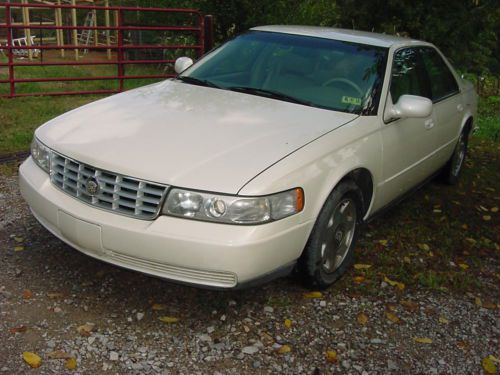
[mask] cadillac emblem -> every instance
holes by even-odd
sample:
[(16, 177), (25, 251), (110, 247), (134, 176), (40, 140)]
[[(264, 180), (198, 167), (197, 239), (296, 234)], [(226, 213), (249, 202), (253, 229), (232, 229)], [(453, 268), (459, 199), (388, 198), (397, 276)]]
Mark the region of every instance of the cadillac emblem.
[(98, 194), (99, 190), (99, 184), (95, 177), (90, 177), (86, 182), (86, 191), (90, 196), (94, 196)]

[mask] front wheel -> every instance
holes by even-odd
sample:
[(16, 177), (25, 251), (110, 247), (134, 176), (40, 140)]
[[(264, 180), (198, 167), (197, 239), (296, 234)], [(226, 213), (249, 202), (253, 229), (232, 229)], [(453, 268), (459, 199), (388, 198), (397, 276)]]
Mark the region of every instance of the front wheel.
[(354, 250), (358, 235), (362, 214), (362, 195), (360, 190), (354, 182), (346, 181), (340, 183), (332, 192), (322, 208), (306, 246), (301, 261), (302, 272), (308, 286), (322, 289), (328, 287), (337, 281), (354, 261)]

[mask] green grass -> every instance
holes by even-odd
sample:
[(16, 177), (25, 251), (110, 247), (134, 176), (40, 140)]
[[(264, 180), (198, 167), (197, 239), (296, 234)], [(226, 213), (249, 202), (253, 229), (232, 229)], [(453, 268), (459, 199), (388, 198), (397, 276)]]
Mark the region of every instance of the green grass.
[(476, 134), (480, 137), (484, 138), (488, 138), (493, 140), (498, 141), (500, 136), (500, 96), (490, 96), (485, 98), (481, 98), (479, 102), (479, 118), (477, 122), (478, 129)]

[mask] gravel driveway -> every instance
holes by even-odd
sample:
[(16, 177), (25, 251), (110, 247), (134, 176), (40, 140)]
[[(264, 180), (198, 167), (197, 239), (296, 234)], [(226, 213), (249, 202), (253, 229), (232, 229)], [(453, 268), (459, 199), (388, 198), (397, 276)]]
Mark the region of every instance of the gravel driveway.
[[(500, 322), (496, 308), (483, 308), (470, 296), (408, 288), (402, 291), (386, 282), (381, 282), (375, 294), (364, 295), (355, 293), (342, 281), (325, 292), (309, 294), (293, 277), (276, 281), (259, 288), (235, 292), (215, 292), (181, 286), (102, 263), (80, 254), (55, 238), (38, 224), (19, 195), (16, 178), (0, 176), (0, 374), (304, 374), (480, 374), (483, 370), (482, 360), (490, 355), (499, 356)], [(36, 353), (41, 359), (41, 366), (33, 370), (22, 358), (25, 351)], [(76, 358), (76, 370), (72, 363), (69, 357)]]

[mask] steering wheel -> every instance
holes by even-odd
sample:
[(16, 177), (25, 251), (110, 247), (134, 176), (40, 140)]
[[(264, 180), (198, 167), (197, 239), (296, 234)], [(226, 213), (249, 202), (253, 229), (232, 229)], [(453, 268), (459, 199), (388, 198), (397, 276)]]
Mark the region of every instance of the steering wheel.
[(323, 87), (328, 86), (333, 83), (336, 82), (342, 83), (349, 86), (354, 89), (358, 92), (360, 97), (364, 96), (363, 95), (363, 93), (359, 86), (355, 83), (348, 79), (344, 78), (332, 78), (322, 84)]

